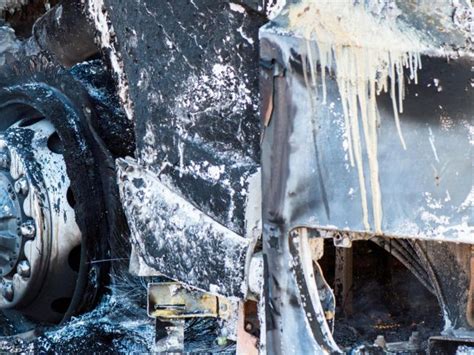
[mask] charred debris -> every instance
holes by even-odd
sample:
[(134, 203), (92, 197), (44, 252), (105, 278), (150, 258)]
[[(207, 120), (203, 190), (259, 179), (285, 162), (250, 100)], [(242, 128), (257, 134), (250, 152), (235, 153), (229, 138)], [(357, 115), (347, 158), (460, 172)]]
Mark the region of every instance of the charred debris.
[(469, 0), (418, 1), (392, 0), (248, 0), (236, 1), (194, 0), (155, 1), (83, 0), (72, 1), (0, 0), (0, 349), (5, 352), (60, 353), (83, 351), (96, 353), (199, 352), (294, 354), (348, 353), (357, 354), (462, 354), (474, 351), (474, 263), (472, 219), (473, 66), (474, 12)]

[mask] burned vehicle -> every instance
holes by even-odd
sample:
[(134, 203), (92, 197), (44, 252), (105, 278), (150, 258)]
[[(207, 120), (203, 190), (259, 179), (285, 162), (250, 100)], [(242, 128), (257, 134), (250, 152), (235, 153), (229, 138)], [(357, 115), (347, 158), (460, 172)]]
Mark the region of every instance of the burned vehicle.
[(431, 354), (468, 353), (474, 349), (474, 262), (472, 156), (474, 100), (474, 13), (470, 0), (242, 0), (236, 1), (196, 0), (152, 1), (88, 0), (66, 1), (0, 1), (0, 190), (1, 194), (0, 283), (1, 330), (0, 347), (3, 351), (68, 352), (88, 349), (92, 352), (222, 352), (284, 354), (356, 353)]

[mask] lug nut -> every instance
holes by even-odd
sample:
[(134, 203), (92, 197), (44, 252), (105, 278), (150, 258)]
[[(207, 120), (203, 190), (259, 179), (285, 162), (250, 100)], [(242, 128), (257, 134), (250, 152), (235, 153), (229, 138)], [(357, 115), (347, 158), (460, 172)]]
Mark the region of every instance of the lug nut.
[(27, 238), (33, 238), (35, 235), (35, 227), (33, 222), (32, 221), (28, 221), (21, 224), (20, 229), (21, 235)]
[(19, 262), (17, 266), (17, 272), (20, 276), (25, 278), (30, 276), (30, 266), (28, 262), (29, 261), (24, 260), (20, 262)]
[(2, 294), (3, 296), (6, 300), (11, 301), (13, 300), (14, 292), (13, 284), (10, 282), (5, 282), (2, 286)]
[(21, 178), (15, 182), (15, 189), (16, 193), (25, 195), (28, 193), (28, 189), (29, 189), (27, 178), (23, 177)]
[(10, 165), (10, 160), (7, 154), (5, 153), (0, 153), (0, 167), (6, 169), (8, 169)]

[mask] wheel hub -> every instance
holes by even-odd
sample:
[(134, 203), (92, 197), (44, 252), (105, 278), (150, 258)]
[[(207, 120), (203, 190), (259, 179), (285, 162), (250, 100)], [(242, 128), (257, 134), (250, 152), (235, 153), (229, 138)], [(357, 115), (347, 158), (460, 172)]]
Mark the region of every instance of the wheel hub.
[(14, 309), (41, 321), (58, 322), (67, 309), (75, 289), (80, 254), (81, 234), (75, 220), (75, 215), (70, 196), (69, 183), (60, 140), (52, 124), (42, 117), (35, 119), (24, 119), (15, 123), (0, 136), (0, 309)]
[(15, 191), (14, 186), (15, 182), (9, 171), (2, 167), (0, 170), (0, 277), (4, 277), (12, 272), (18, 260), (22, 243), (21, 226), (23, 222), (26, 222), (19, 203), (20, 199)]

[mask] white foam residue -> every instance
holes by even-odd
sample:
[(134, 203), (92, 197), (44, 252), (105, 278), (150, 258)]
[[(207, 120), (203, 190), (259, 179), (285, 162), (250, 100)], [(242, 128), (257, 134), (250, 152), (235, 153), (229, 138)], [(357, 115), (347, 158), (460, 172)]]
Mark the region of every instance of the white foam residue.
[(443, 305), (443, 317), (445, 322), (443, 330), (443, 333), (446, 333), (453, 329), (452, 323), (447, 312), (446, 308)]
[(221, 294), (220, 293), (220, 288), (219, 286), (214, 284), (210, 284), (209, 287), (210, 294), (211, 293), (217, 295)]
[(444, 201), (447, 202), (451, 201), (451, 197), (448, 190), (446, 190), (446, 199), (445, 197)]
[(470, 191), (466, 198), (460, 206), (459, 205), (458, 212), (460, 212), (467, 209), (472, 209), (474, 202), (474, 186), (472, 186)]
[(278, 16), (287, 4), (287, 0), (273, 0), (268, 2), (266, 6), (266, 10), (268, 18), (271, 20)]
[(242, 37), (245, 40), (251, 45), (255, 44), (254, 43), (254, 39), (250, 36), (245, 33), (243, 29), (243, 26), (242, 26), (238, 28), (237, 31)]
[(179, 163), (179, 174), (180, 178), (182, 177), (184, 168), (184, 141), (180, 141), (178, 145)]
[(224, 170), (225, 166), (223, 165), (219, 166), (210, 166), (207, 170), (207, 172), (209, 176), (212, 180), (218, 181), (220, 178), (221, 173), (225, 171)]
[[(320, 80), (322, 85), (322, 102), (326, 103), (326, 69), (329, 73), (335, 68), (343, 112), (348, 143), (349, 158), (352, 166), (357, 169), (363, 214), (363, 223), (366, 230), (370, 230), (369, 217), (369, 206), (367, 198), (365, 168), (369, 169), (374, 227), (376, 232), (381, 232), (382, 218), (382, 208), (377, 155), (377, 128), (380, 122), (376, 98), (381, 92), (389, 92), (392, 102), (394, 118), (401, 146), (407, 150), (400, 123), (399, 114), (403, 112), (403, 104), (405, 88), (404, 69), (408, 70), (411, 79), (417, 84), (417, 72), (421, 67), (420, 52), (423, 46), (417, 35), (409, 29), (402, 32), (395, 24), (395, 19), (380, 21), (366, 11), (362, 5), (354, 6), (352, 0), (333, 1), (329, 0), (306, 0), (289, 8), (289, 28), (307, 41), (302, 51), (304, 55), (303, 64), (306, 84), (312, 96), (317, 96), (316, 81)], [(321, 67), (321, 78), (318, 79), (315, 60), (317, 58)], [(363, 154), (367, 154), (368, 168), (364, 164)], [(307, 78), (307, 68), (309, 68), (311, 79)], [(365, 152), (361, 142), (365, 141)]]
[(433, 133), (431, 127), (428, 127), (429, 133), (429, 138), (428, 138), (436, 161), (439, 163), (439, 159), (435, 145), (435, 141)]
[(249, 105), (253, 105), (254, 101), (251, 96), (251, 92), (248, 86), (248, 78), (239, 74), (235, 68), (230, 64), (217, 62), (212, 65), (211, 69), (212, 75), (210, 76), (208, 72), (204, 70), (201, 75), (191, 74), (183, 85), (182, 92), (175, 99), (176, 117), (183, 123), (191, 123), (194, 116), (206, 112), (211, 113), (229, 109), (233, 112), (239, 112), (245, 110)]
[(434, 224), (440, 226), (445, 226), (449, 225), (450, 217), (448, 216), (439, 216), (434, 214), (427, 211), (423, 211), (421, 214), (421, 220), (427, 224)]
[(231, 11), (242, 13), (245, 13), (245, 8), (241, 5), (236, 3), (230, 2), (229, 4)]
[(141, 151), (140, 159), (147, 165), (152, 165), (158, 161), (158, 152), (155, 145), (156, 143), (156, 138), (154, 132), (155, 128), (151, 123), (147, 123), (145, 131), (145, 135), (143, 137), (143, 141), (144, 145)]
[(438, 200), (433, 197), (430, 192), (426, 192), (424, 193), (425, 197), (425, 200), (428, 208), (433, 209), (440, 209), (443, 207), (442, 200), (440, 199)]

